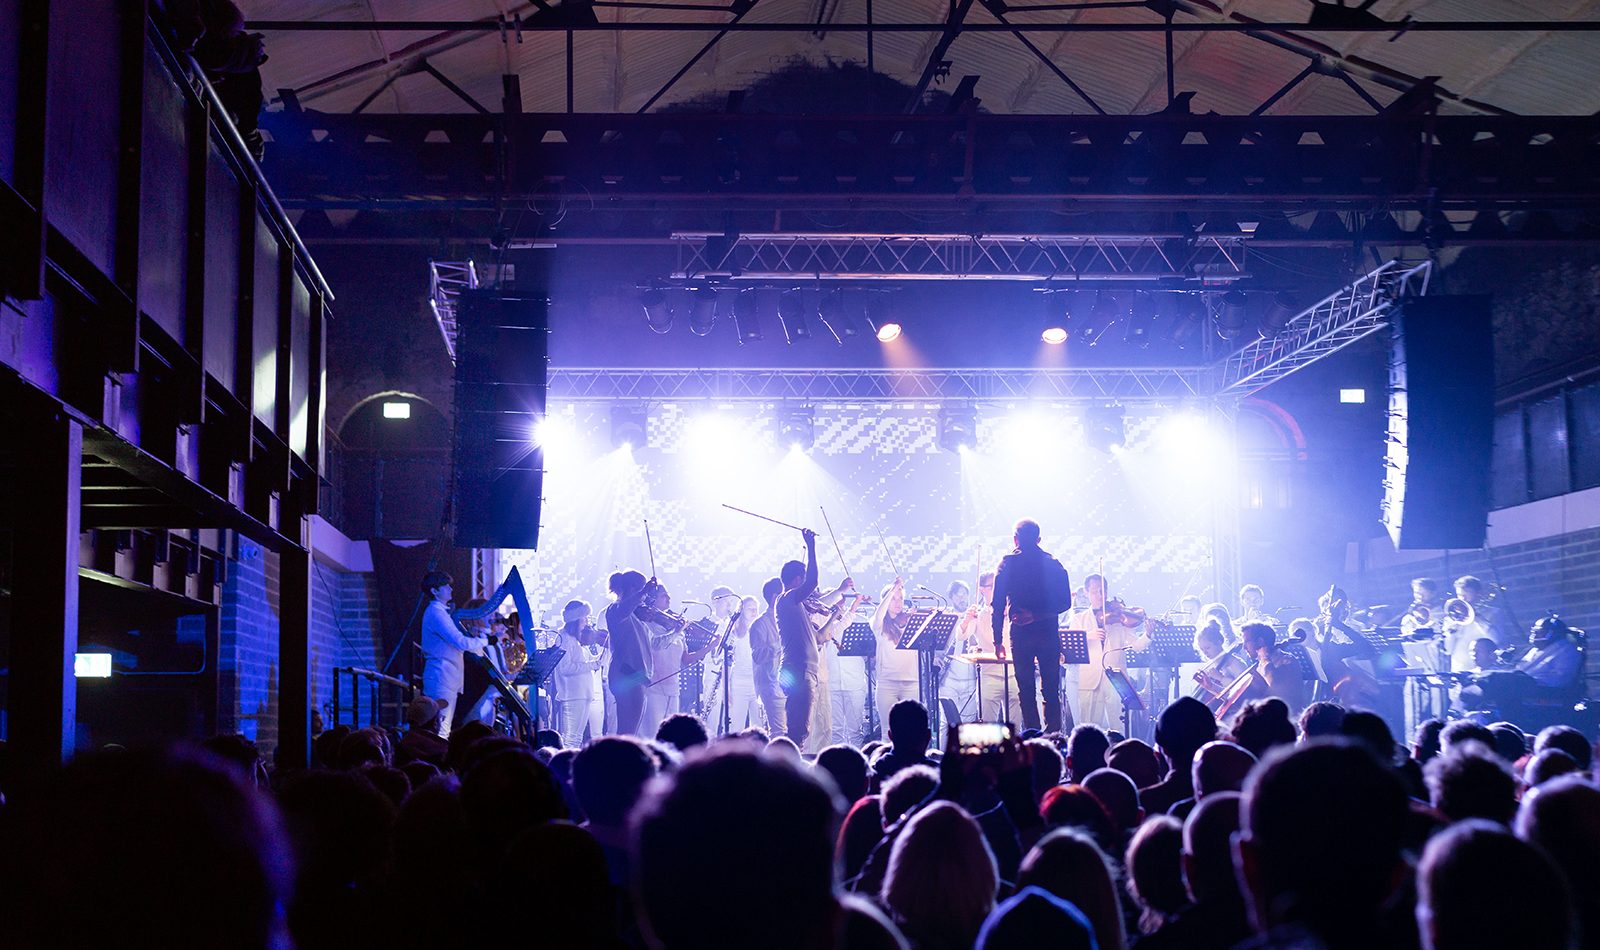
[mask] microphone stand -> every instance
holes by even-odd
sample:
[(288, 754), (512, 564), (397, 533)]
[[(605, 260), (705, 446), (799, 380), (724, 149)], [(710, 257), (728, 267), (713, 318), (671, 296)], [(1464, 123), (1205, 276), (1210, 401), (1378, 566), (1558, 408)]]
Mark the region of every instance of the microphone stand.
[(730, 617), (722, 648), (723, 655), (722, 676), (722, 727), (721, 734), (725, 736), (731, 733), (731, 689), (733, 650), (732, 634), (739, 615), (735, 614)]

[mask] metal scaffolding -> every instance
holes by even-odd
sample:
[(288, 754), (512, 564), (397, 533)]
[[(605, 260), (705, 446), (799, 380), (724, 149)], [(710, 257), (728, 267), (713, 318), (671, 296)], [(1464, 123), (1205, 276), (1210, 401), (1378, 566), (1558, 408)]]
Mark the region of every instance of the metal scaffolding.
[(459, 295), (465, 290), (478, 289), (479, 283), (476, 268), (473, 262), (469, 260), (464, 262), (430, 261), (430, 292), (429, 303), (451, 359), (455, 360), (455, 346), (457, 334), (457, 318), (456, 311)]
[(744, 279), (916, 280), (985, 279), (1036, 281), (1173, 280), (1223, 284), (1246, 278), (1246, 238), (1239, 236), (1184, 239), (1141, 236), (910, 234), (744, 234), (731, 241), (720, 234), (675, 234), (678, 258), (674, 279), (726, 276)]

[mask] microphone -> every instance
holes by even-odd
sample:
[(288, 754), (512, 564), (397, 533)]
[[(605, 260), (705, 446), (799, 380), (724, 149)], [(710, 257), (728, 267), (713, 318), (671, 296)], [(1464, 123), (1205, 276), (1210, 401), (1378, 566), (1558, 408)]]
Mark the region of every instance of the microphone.
[(948, 605), (948, 599), (922, 584), (917, 584), (917, 589), (924, 591), (931, 595), (942, 603)]
[(693, 605), (705, 607), (710, 607), (709, 604), (695, 600), (685, 599), (680, 599), (679, 603), (687, 605)]

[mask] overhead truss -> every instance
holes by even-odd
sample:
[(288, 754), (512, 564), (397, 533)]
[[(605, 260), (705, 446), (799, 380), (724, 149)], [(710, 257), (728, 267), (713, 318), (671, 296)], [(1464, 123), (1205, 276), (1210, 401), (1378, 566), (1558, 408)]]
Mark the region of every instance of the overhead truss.
[(1244, 237), (1205, 237), (1195, 240), (1129, 236), (906, 234), (744, 234), (731, 241), (719, 234), (677, 234), (678, 261), (674, 279), (725, 277), (764, 280), (803, 278), (834, 280), (910, 280), (991, 279), (1047, 282), (1122, 280), (1231, 282), (1248, 276)]
[(430, 261), (430, 294), (429, 303), (451, 359), (455, 359), (457, 331), (457, 308), (460, 294), (466, 290), (478, 289), (479, 284), (476, 266), (471, 260), (462, 262), (444, 261)]
[(800, 369), (733, 369), (709, 370), (571, 368), (550, 368), (547, 391), (552, 400), (610, 400), (677, 401), (681, 400), (842, 402), (869, 401), (963, 402), (1039, 399), (1130, 404), (1173, 404), (1202, 395), (1208, 373), (1201, 367), (1026, 369), (926, 369), (902, 370)]
[(1408, 266), (1391, 260), (1295, 316), (1280, 334), (1253, 342), (1227, 357), (1223, 364), (1218, 396), (1246, 396), (1387, 326), (1387, 315), (1395, 304), (1407, 297), (1426, 294), (1432, 270), (1431, 261)]

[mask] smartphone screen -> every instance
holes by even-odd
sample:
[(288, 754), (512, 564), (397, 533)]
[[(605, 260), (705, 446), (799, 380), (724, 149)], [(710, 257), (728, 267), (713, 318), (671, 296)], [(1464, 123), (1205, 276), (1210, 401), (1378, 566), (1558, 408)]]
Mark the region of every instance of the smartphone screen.
[(958, 726), (957, 738), (960, 753), (997, 751), (1003, 743), (1013, 737), (1012, 727), (1005, 723), (963, 723)]

